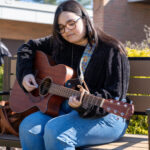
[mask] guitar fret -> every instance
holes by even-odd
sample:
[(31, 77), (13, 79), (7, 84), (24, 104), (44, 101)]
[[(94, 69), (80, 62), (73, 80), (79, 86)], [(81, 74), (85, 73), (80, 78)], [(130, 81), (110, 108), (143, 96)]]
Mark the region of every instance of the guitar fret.
[(92, 102), (91, 101), (92, 97), (90, 94), (87, 99), (88, 102), (91, 106)]
[(100, 106), (101, 102), (102, 102), (102, 98), (100, 97), (94, 96), (94, 101), (96, 102), (94, 102), (96, 106)]
[(93, 97), (92, 95), (91, 104), (93, 104), (94, 99), (94, 95)]
[(83, 98), (83, 105), (85, 109), (88, 108), (88, 103), (87, 99), (88, 95), (86, 93)]
[(85, 102), (84, 102), (86, 105), (87, 107), (89, 103), (89, 98), (90, 96), (89, 95), (85, 95)]
[(55, 90), (58, 90), (60, 96), (61, 93), (61, 96), (63, 92), (62, 91), (63, 89), (59, 87)]
[(96, 96), (92, 95), (90, 97), (90, 103), (91, 105), (95, 105), (94, 102), (95, 97)]
[(87, 109), (88, 105), (94, 105), (99, 107), (100, 104), (102, 100), (102, 98), (97, 97), (93, 95), (85, 94), (84, 97), (84, 105)]
[(94, 105), (97, 106), (97, 101), (98, 101), (95, 97), (93, 100)]
[(101, 106), (100, 105), (102, 101), (101, 102), (98, 98), (97, 102), (97, 106)]

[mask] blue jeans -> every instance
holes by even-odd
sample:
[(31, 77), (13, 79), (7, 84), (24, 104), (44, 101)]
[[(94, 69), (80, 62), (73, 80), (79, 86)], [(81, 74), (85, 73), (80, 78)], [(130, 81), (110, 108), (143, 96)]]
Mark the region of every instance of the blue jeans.
[(60, 115), (57, 117), (53, 118), (40, 112), (36, 112), (26, 117), (22, 122), (19, 130), (21, 143), (23, 150), (75, 150), (75, 147), (83, 146), (88, 145), (94, 145), (107, 143), (112, 142), (117, 140), (124, 135), (128, 125), (126, 120), (120, 117), (113, 114), (109, 114), (106, 116), (102, 118), (92, 119), (87, 119), (81, 118), (75, 110), (69, 110), (67, 114), (65, 109), (61, 108)]

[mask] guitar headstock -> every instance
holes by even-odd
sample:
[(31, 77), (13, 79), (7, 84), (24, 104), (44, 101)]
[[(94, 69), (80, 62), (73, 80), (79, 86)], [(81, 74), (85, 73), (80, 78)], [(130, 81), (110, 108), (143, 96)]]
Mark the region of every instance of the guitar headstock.
[(104, 110), (110, 113), (112, 113), (127, 119), (128, 120), (130, 119), (134, 112), (134, 108), (133, 104), (126, 103), (124, 102), (111, 99), (104, 99), (103, 104), (102, 106)]

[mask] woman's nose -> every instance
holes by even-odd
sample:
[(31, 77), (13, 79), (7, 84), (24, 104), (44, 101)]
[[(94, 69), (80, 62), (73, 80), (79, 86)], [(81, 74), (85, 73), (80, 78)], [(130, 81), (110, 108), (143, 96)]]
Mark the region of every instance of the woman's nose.
[(65, 31), (66, 33), (70, 31), (70, 28), (69, 30), (66, 26), (65, 29)]

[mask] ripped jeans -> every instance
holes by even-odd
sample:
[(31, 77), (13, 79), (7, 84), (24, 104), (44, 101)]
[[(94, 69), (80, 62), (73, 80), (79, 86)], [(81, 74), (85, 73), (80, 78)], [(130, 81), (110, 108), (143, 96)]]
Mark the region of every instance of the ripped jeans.
[(91, 145), (103, 144), (115, 141), (117, 140), (124, 135), (128, 125), (127, 121), (121, 117), (115, 115), (110, 113), (104, 117), (100, 118), (92, 119), (85, 119), (80, 117), (76, 111), (69, 108), (69, 110), (67, 113), (66, 109), (62, 108), (58, 117), (53, 118), (40, 112), (36, 112), (26, 117), (21, 123), (19, 131), (21, 143), (23, 150), (75, 150), (76, 147)]

